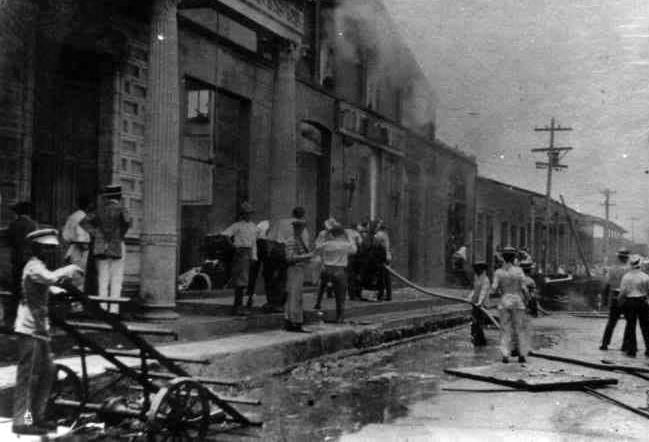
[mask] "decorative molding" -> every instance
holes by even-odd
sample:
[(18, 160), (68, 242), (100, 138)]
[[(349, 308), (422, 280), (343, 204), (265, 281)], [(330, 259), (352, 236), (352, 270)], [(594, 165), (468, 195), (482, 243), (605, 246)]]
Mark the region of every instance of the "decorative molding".
[(300, 42), (304, 28), (304, 15), (301, 9), (286, 0), (219, 0), (219, 2), (231, 8), (252, 20), (263, 27), (285, 39)]

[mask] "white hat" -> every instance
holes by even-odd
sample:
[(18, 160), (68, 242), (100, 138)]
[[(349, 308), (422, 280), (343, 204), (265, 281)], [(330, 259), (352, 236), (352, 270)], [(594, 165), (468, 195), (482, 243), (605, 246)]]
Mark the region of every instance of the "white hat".
[(26, 239), (33, 242), (46, 245), (59, 245), (58, 235), (58, 231), (55, 229), (40, 229), (29, 233), (26, 237)]
[(258, 235), (262, 236), (266, 235), (270, 227), (270, 224), (268, 220), (264, 220), (260, 222), (256, 225)]
[(629, 259), (629, 264), (633, 267), (639, 267), (641, 262), (641, 256), (637, 254), (633, 254)]
[(324, 226), (326, 230), (331, 230), (333, 226), (337, 224), (337, 221), (332, 217), (331, 217), (324, 221)]

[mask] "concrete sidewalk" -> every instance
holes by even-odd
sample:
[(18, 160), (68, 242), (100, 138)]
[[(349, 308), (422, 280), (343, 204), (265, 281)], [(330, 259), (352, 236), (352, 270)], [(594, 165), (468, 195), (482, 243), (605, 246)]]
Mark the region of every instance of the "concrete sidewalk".
[[(284, 322), (284, 314), (280, 312), (271, 313), (263, 311), (261, 307), (265, 301), (265, 295), (255, 296), (255, 306), (247, 311), (246, 316), (235, 316), (229, 315), (234, 298), (228, 297), (181, 299), (177, 301), (177, 309), (181, 317), (175, 321), (158, 324), (163, 328), (171, 328), (178, 336), (178, 342), (207, 340), (233, 335), (282, 329)], [(376, 302), (373, 292), (365, 291), (364, 295), (369, 301), (345, 301), (345, 318), (352, 321), (362, 317), (388, 313), (413, 311), (430, 308), (434, 309), (442, 305), (448, 305), (449, 301), (425, 295), (411, 289), (395, 289), (393, 295), (393, 300), (388, 302)], [(76, 343), (61, 332), (55, 331), (52, 341), (53, 352), (58, 356), (74, 354), (71, 350)], [(15, 363), (15, 339), (9, 336), (0, 342), (0, 363), (9, 364)], [(315, 293), (307, 290), (304, 295), (304, 304), (305, 320), (307, 324), (319, 321), (321, 317), (313, 308), (315, 304)], [(108, 348), (113, 348), (119, 345), (129, 348), (129, 343), (114, 334), (106, 333), (87, 332)], [(324, 320), (333, 320), (335, 316), (335, 301), (324, 297), (322, 315)], [(461, 297), (466, 296), (467, 290), (444, 288), (433, 288), (441, 293)], [(171, 343), (172, 337), (150, 336), (148, 340), (153, 343), (160, 344)], [(128, 324), (139, 325), (137, 321), (127, 321)]]
[[(277, 372), (312, 358), (345, 350), (368, 347), (405, 337), (412, 336), (455, 325), (468, 321), (471, 309), (465, 304), (447, 304), (430, 306), (413, 310), (384, 312), (372, 315), (361, 316), (344, 324), (313, 323), (307, 326), (311, 333), (294, 333), (276, 329), (196, 341), (161, 344), (156, 347), (165, 355), (209, 359), (209, 366), (191, 364), (184, 366), (192, 375), (240, 380), (244, 383), (253, 382), (273, 372)], [(8, 416), (15, 378), (15, 365), (0, 367), (0, 415)], [(99, 356), (90, 356), (87, 360), (89, 376), (94, 377), (101, 376), (112, 365)], [(68, 366), (77, 372), (81, 373), (80, 358), (74, 357), (58, 358), (56, 362)], [(128, 365), (136, 367), (140, 362), (135, 358), (119, 358)]]

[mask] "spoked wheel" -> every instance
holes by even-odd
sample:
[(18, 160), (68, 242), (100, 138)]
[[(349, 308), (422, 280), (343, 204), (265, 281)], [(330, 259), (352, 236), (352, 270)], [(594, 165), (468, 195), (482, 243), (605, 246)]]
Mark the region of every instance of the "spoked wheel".
[(66, 366), (61, 364), (55, 364), (55, 375), (45, 415), (46, 421), (52, 422), (66, 426), (73, 427), (76, 423), (82, 411), (82, 407), (85, 399), (85, 395), (82, 383), (79, 377), (73, 370)]
[(147, 440), (151, 442), (201, 441), (205, 440), (210, 424), (210, 407), (208, 393), (201, 383), (186, 378), (179, 378), (172, 381), (158, 392), (153, 399), (150, 409), (147, 415)]

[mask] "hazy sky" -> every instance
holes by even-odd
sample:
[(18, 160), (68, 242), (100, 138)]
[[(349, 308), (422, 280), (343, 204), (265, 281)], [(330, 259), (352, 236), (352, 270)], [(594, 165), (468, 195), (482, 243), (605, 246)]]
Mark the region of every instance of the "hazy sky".
[(639, 217), (635, 224), (636, 240), (645, 237), (649, 228), (649, 176), (643, 172), (649, 168), (649, 1), (619, 0), (384, 0), (403, 36), (423, 68), (440, 100), (437, 123), (439, 139), (477, 155), (479, 174), (543, 193), (547, 171), (535, 169), (535, 161), (548, 160), (541, 154), (533, 154), (529, 149), (548, 146), (548, 134), (533, 132), (533, 127), (548, 125), (552, 116), (563, 126), (571, 126), (573, 131), (558, 134), (556, 145), (575, 147), (562, 161), (569, 169), (555, 174), (553, 198), (563, 194), (570, 206), (587, 213), (604, 216), (602, 189), (609, 188), (618, 192), (611, 199), (618, 205), (611, 209), (611, 219), (631, 231), (631, 218)]

